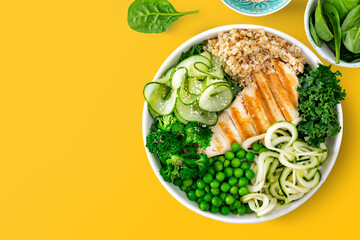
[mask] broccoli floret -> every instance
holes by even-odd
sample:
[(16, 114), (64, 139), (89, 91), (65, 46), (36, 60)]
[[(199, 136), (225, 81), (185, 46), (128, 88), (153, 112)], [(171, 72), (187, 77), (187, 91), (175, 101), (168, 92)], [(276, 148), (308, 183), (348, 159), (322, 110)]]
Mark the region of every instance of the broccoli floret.
[(153, 123), (150, 128), (150, 133), (152, 133), (158, 131), (157, 124), (155, 123)]
[(193, 122), (191, 122), (185, 126), (185, 132), (187, 137), (186, 138), (185, 143), (192, 143), (197, 144), (202, 148), (206, 149), (210, 144), (211, 139), (213, 134), (212, 130), (207, 126), (202, 126), (197, 123)]
[(179, 152), (183, 144), (180, 138), (176, 135), (170, 132), (162, 131), (164, 130), (159, 130), (159, 131), (151, 133), (146, 137), (146, 146), (151, 153), (159, 154), (160, 153), (164, 153), (175, 154)]
[(183, 135), (185, 132), (184, 128), (185, 128), (184, 124), (183, 124), (180, 122), (178, 120), (173, 114), (168, 114), (170, 115), (160, 116), (156, 117), (157, 124), (157, 128), (164, 131), (171, 132), (177, 135)]
[(185, 125), (177, 120), (171, 125), (171, 131), (173, 134), (180, 135), (184, 135), (185, 131)]
[(156, 117), (157, 125), (158, 129), (165, 131), (171, 132), (171, 125), (177, 121), (175, 117), (171, 114), (168, 115), (162, 116), (160, 116)]
[(182, 155), (173, 155), (165, 161), (167, 165), (161, 169), (160, 173), (163, 177), (165, 181), (172, 182), (179, 178), (183, 180), (190, 179), (194, 179), (198, 178), (201, 174), (205, 173), (207, 169), (210, 164), (209, 158), (204, 154), (195, 155), (194, 158), (186, 158)]
[(199, 170), (199, 174), (200, 174), (206, 171), (210, 164), (210, 160), (209, 159), (205, 154), (201, 153), (196, 156), (199, 158), (195, 159), (188, 159), (183, 161), (190, 166), (194, 167), (196, 166)]
[(171, 158), (167, 159), (166, 162), (166, 166), (161, 169), (160, 172), (165, 181), (172, 182), (177, 179), (180, 178), (180, 174), (179, 172), (182, 161), (182, 159), (180, 156), (176, 155), (172, 155)]
[(191, 179), (195, 179), (198, 178), (199, 174), (199, 170), (195, 168), (192, 168), (187, 167), (183, 168), (180, 172), (180, 178), (183, 180)]

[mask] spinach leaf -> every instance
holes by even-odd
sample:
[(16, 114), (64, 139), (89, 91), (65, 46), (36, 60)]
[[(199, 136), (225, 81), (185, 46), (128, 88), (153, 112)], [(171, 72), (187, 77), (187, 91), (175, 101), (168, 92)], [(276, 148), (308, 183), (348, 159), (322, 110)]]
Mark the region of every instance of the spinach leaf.
[[(340, 0), (348, 11), (352, 10), (354, 8), (358, 5), (360, 4), (360, 0)], [(338, 0), (333, 0), (336, 1), (340, 1)]]
[(343, 60), (343, 61), (351, 63), (360, 62), (360, 54), (355, 54), (349, 51), (342, 45), (341, 48), (341, 60)]
[(160, 33), (165, 31), (171, 27), (174, 22), (182, 16), (190, 14), (198, 13), (198, 10), (194, 11), (186, 12), (177, 12), (171, 3), (166, 0), (136, 0), (129, 6), (127, 18), (128, 24), (133, 30), (144, 33)]
[(338, 76), (341, 76), (340, 72), (333, 72), (330, 70), (331, 66), (326, 66), (319, 64), (316, 70), (311, 71), (310, 74), (306, 74), (299, 78), (299, 86), (297, 90), (299, 94), (299, 104), (298, 108), (302, 121), (299, 123), (298, 128), (300, 132), (303, 136), (309, 136), (308, 143), (313, 146), (317, 146), (321, 143), (325, 141), (327, 137), (335, 137), (341, 129), (340, 125), (337, 119), (337, 114), (336, 105), (345, 98), (346, 94), (339, 84)]
[(200, 43), (191, 47), (190, 49), (185, 52), (182, 52), (181, 56), (180, 57), (179, 61), (182, 61), (187, 58), (196, 55), (198, 55), (204, 51), (203, 48), (206, 45), (207, 41), (208, 40), (205, 40)]
[(349, 11), (346, 7), (345, 8), (344, 1), (342, 0), (325, 0), (324, 3), (332, 4), (337, 10), (340, 18), (342, 21), (345, 18)]
[(310, 27), (310, 33), (315, 43), (318, 47), (321, 47), (323, 43), (323, 40), (319, 38), (317, 34), (316, 33), (316, 32), (313, 21), (314, 21), (314, 17), (310, 17), (310, 22), (309, 20), (310, 24), (309, 23)]
[(355, 26), (360, 25), (360, 5), (358, 5), (358, 6), (351, 10), (346, 17), (341, 27), (342, 31), (345, 31), (350, 29), (354, 27)]
[(335, 49), (336, 63), (339, 63), (340, 61), (340, 51), (342, 35), (340, 24), (340, 20), (339, 15), (336, 9), (333, 5), (326, 3), (323, 4), (325, 15), (328, 19), (332, 26), (333, 34), (334, 35)]
[(358, 54), (360, 53), (360, 25), (358, 25), (348, 30), (343, 33), (343, 43), (348, 50), (353, 53)]
[(315, 29), (318, 36), (323, 40), (327, 42), (333, 39), (333, 35), (328, 27), (327, 23), (323, 15), (322, 11), (322, 7), (321, 0), (318, 0), (318, 5), (315, 12)]

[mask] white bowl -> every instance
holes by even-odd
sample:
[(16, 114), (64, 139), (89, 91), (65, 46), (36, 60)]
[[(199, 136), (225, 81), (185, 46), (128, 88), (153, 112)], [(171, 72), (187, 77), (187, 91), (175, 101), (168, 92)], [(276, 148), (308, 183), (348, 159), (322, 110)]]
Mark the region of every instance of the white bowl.
[[(159, 180), (172, 196), (185, 206), (195, 212), (209, 218), (225, 222), (242, 224), (262, 222), (277, 218), (292, 211), (298, 207), (311, 197), (323, 183), (328, 176), (336, 160), (340, 148), (342, 137), (342, 131), (334, 139), (328, 139), (329, 155), (327, 161), (322, 165), (322, 169), (320, 171), (322, 176), (319, 184), (302, 198), (288, 205), (274, 210), (264, 217), (257, 218), (255, 214), (249, 214), (238, 216), (231, 214), (224, 216), (218, 213), (216, 214), (201, 211), (197, 203), (189, 200), (184, 192), (172, 184), (164, 181), (162, 177), (159, 173), (161, 165), (156, 156), (152, 154), (146, 149), (147, 156), (154, 171)], [(229, 25), (212, 29), (199, 34), (187, 41), (179, 47), (167, 58), (158, 71), (153, 80), (160, 78), (164, 74), (167, 69), (176, 64), (182, 52), (187, 50), (192, 46), (199, 43), (204, 40), (216, 37), (219, 32), (229, 31), (234, 28), (237, 29), (256, 29), (261, 28), (286, 40), (291, 43), (295, 44), (302, 49), (304, 55), (308, 63), (314, 68), (320, 61), (315, 54), (308, 49), (305, 45), (288, 35), (279, 31), (267, 27), (252, 25)], [(152, 118), (148, 112), (146, 101), (143, 110), (143, 119), (142, 123), (143, 137), (144, 144), (149, 131), (150, 127), (154, 120)], [(338, 118), (341, 126), (343, 126), (343, 118), (341, 105), (336, 106), (339, 113)]]
[(310, 33), (309, 21), (310, 17), (315, 10), (318, 4), (318, 0), (309, 0), (307, 4), (304, 16), (304, 21), (305, 31), (308, 39), (313, 48), (315, 49), (318, 54), (328, 62), (332, 63), (332, 64), (344, 67), (351, 68), (356, 68), (360, 67), (360, 62), (354, 63), (350, 63), (340, 60), (340, 63), (337, 64), (336, 61), (335, 53), (331, 50), (325, 42), (322, 46), (323, 47), (318, 47), (315, 43)]

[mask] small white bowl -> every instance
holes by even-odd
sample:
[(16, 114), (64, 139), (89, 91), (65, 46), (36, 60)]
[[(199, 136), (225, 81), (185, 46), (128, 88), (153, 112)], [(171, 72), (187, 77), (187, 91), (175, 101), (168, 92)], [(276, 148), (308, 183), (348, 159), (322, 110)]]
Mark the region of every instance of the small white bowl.
[[(171, 195), (186, 207), (199, 214), (209, 218), (225, 222), (242, 224), (255, 223), (267, 221), (280, 217), (294, 210), (310, 198), (319, 188), (327, 178), (336, 160), (340, 148), (342, 137), (342, 129), (341, 132), (335, 137), (337, 138), (328, 139), (329, 156), (325, 163), (322, 164), (321, 173), (321, 181), (317, 186), (300, 199), (286, 206), (279, 208), (277, 208), (264, 217), (257, 218), (255, 214), (249, 214), (238, 216), (231, 214), (224, 216), (218, 213), (216, 214), (201, 211), (197, 203), (188, 199), (185, 192), (182, 191), (177, 187), (170, 183), (164, 181), (162, 177), (159, 173), (161, 165), (156, 156), (152, 154), (145, 148), (149, 161), (156, 175), (161, 183)], [(165, 72), (169, 68), (176, 64), (182, 52), (187, 50), (192, 46), (206, 39), (216, 38), (219, 32), (229, 31), (234, 28), (237, 29), (264, 29), (264, 30), (280, 37), (296, 45), (301, 48), (308, 63), (314, 68), (320, 61), (315, 54), (299, 41), (288, 35), (277, 30), (266, 27), (253, 25), (229, 25), (211, 29), (199, 34), (187, 41), (179, 47), (167, 58), (158, 71), (153, 80), (155, 80), (161, 77)], [(154, 121), (148, 112), (146, 101), (143, 110), (142, 128), (143, 132), (143, 139), (145, 145), (146, 137), (149, 133), (149, 129)], [(341, 104), (340, 103), (337, 107), (338, 113), (338, 119), (342, 127), (343, 125), (343, 120)]]
[(342, 60), (337, 65), (336, 60), (335, 53), (331, 50), (325, 42), (322, 46), (323, 47), (318, 47), (315, 43), (310, 33), (309, 20), (316, 8), (318, 4), (318, 0), (309, 0), (307, 4), (304, 16), (304, 21), (305, 31), (308, 39), (313, 48), (315, 49), (318, 54), (328, 62), (335, 65), (343, 67), (352, 68), (356, 68), (360, 67), (360, 62), (354, 63), (349, 63)]

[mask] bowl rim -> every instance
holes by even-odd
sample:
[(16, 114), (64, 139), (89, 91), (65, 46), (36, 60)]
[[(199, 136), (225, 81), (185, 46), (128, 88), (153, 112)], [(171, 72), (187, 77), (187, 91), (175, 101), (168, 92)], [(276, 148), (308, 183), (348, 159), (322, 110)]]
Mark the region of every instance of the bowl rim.
[(287, 0), (287, 1), (284, 5), (279, 8), (269, 12), (263, 13), (247, 13), (233, 7), (226, 2), (224, 1), (226, 0), (221, 0), (227, 7), (234, 11), (243, 15), (255, 17), (259, 17), (269, 15), (278, 11), (279, 11), (288, 5), (292, 0)]
[[(324, 43), (322, 47), (318, 47), (315, 43), (310, 33), (309, 25), (309, 21), (310, 15), (314, 9), (318, 4), (317, 1), (319, 0), (309, 0), (307, 3), (304, 15), (304, 26), (306, 35), (308, 39), (308, 40), (315, 51), (324, 59), (328, 62), (337, 66), (345, 67), (350, 68), (359, 68), (360, 66), (360, 62), (354, 63), (349, 63), (342, 60), (340, 60), (340, 63), (336, 63), (335, 55), (334, 54), (325, 43)], [(325, 54), (324, 49), (327, 49), (331, 51), (331, 55), (327, 54)]]
[[(338, 118), (341, 128), (341, 129), (337, 136), (334, 138), (335, 142), (334, 142), (332, 158), (327, 160), (329, 163), (328, 167), (322, 175), (320, 183), (300, 199), (288, 205), (287, 208), (282, 209), (276, 214), (270, 215), (266, 215), (260, 218), (249, 217), (249, 215), (244, 215), (234, 219), (227, 216), (201, 211), (198, 206), (196, 207), (190, 204), (190, 200), (179, 195), (175, 190), (176, 186), (164, 181), (160, 174), (156, 164), (157, 159), (150, 153), (146, 147), (146, 137), (149, 130), (148, 124), (151, 120), (146, 101), (144, 103), (142, 119), (142, 126), (143, 142), (148, 159), (153, 170), (158, 179), (165, 188), (176, 200), (189, 209), (203, 216), (216, 220), (229, 223), (244, 224), (256, 223), (263, 222), (278, 218), (296, 209), (308, 200), (318, 190), (328, 177), (336, 161), (340, 149), (343, 132), (343, 116), (341, 104), (337, 104)], [(256, 25), (244, 24), (239, 24), (235, 25), (228, 25), (214, 28), (203, 32), (191, 38), (176, 48), (176, 50), (171, 53), (163, 63), (157, 72), (153, 80), (158, 79), (167, 69), (173, 59), (179, 56), (181, 52), (203, 40), (208, 39), (210, 35), (221, 32), (228, 31), (234, 28), (237, 29), (263, 29), (267, 32), (269, 32), (285, 39), (285, 40), (295, 44), (303, 50), (308, 55), (317, 62), (321, 63), (319, 59), (312, 51), (299, 41), (285, 33), (268, 27)]]

